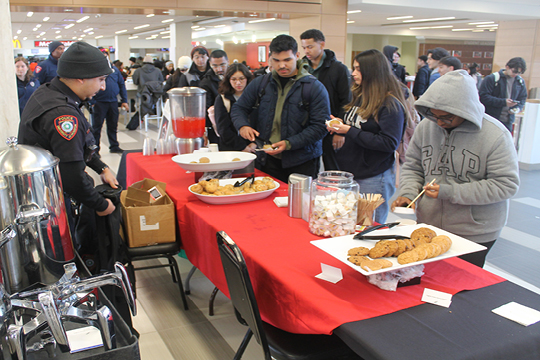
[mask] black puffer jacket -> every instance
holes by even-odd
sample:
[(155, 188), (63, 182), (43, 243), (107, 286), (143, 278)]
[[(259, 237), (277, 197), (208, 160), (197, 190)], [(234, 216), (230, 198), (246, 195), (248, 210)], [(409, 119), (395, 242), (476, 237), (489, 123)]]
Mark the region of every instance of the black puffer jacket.
[(206, 71), (202, 72), (197, 68), (196, 63), (192, 63), (190, 69), (183, 75), (185, 76), (180, 77), (178, 86), (174, 87), (187, 87), (185, 86), (194, 87), (198, 87), (200, 82), (204, 76), (210, 69), (209, 63), (207, 63)]
[(383, 54), (387, 57), (390, 62), (393, 71), (396, 76), (402, 83), (406, 84), (405, 78), (406, 74), (405, 67), (402, 65), (393, 62), (393, 55), (398, 49), (399, 48), (391, 45), (388, 45), (383, 48)]
[[(344, 106), (350, 102), (352, 95), (350, 89), (350, 74), (348, 68), (342, 63), (336, 59), (335, 53), (332, 50), (324, 49), (326, 56), (318, 76), (318, 80), (324, 85), (328, 92), (332, 115), (339, 118), (343, 118), (344, 112)], [(309, 61), (307, 57), (303, 58)]]

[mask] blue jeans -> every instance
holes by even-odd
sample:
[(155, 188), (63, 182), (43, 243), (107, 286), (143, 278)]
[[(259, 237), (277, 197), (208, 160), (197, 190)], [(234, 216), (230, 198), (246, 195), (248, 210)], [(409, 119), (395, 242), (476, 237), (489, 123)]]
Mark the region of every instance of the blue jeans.
[(394, 164), (393, 166), (384, 172), (376, 176), (365, 179), (358, 179), (356, 180), (359, 185), (359, 193), (366, 193), (381, 194), (386, 201), (378, 207), (375, 212), (375, 221), (381, 224), (385, 223), (390, 208), (389, 201), (395, 192), (395, 185), (396, 177)]

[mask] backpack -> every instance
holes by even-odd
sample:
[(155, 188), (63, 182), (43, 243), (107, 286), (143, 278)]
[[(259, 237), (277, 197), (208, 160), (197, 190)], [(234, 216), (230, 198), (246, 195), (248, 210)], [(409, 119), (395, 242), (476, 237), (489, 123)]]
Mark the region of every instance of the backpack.
[[(301, 87), (302, 101), (301, 106), (309, 113), (309, 108), (311, 97), (311, 92), (312, 82), (307, 83), (301, 82)], [(257, 109), (259, 107), (261, 99), (265, 95), (265, 91), (268, 84), (272, 76), (272, 72), (271, 72), (264, 75), (258, 90), (258, 95), (256, 103), (253, 107), (253, 109)]]
[(135, 130), (139, 127), (140, 121), (140, 119), (139, 112), (136, 112), (132, 117), (129, 122), (126, 126), (126, 129), (131, 130)]
[[(208, 113), (208, 117), (210, 120), (212, 124), (214, 131), (219, 138), (220, 136), (220, 135), (218, 131), (217, 124), (215, 120), (215, 114), (212, 114)], [(220, 94), (221, 97), (223, 101), (225, 107), (228, 113), (230, 113), (231, 107), (231, 101), (224, 96), (226, 95)]]
[(405, 115), (405, 119), (403, 129), (402, 139), (398, 147), (397, 151), (400, 165), (405, 162), (405, 155), (410, 141), (413, 135), (414, 131), (416, 127), (420, 121), (420, 116), (414, 107), (414, 97), (410, 95), (407, 99), (409, 107), (399, 101), (404, 110)]

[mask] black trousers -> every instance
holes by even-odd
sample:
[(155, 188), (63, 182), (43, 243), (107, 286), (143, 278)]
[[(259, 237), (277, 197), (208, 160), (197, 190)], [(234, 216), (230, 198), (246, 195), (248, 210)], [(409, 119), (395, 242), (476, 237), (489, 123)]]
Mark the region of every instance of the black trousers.
[(339, 170), (339, 168), (336, 157), (335, 152), (333, 145), (333, 134), (327, 134), (323, 139), (322, 143), (323, 151), (322, 159), (323, 161), (325, 171), (334, 170)]
[(287, 183), (289, 176), (293, 173), (297, 173), (309, 176), (316, 180), (319, 170), (320, 166), (320, 158), (318, 157), (293, 167), (289, 168), (282, 168), (282, 160), (269, 155), (266, 156), (267, 159), (264, 166), (260, 166), (260, 170), (266, 173), (275, 178)]
[(118, 102), (96, 102), (94, 106), (92, 121), (92, 132), (96, 141), (96, 145), (100, 148), (100, 144), (101, 130), (105, 119), (106, 120), (107, 132), (109, 143), (109, 149), (117, 148), (119, 145), (117, 138), (117, 132), (119, 113), (118, 106)]
[(460, 256), (458, 257), (464, 260), (480, 267), (483, 267), (485, 263), (486, 258), (489, 251), (492, 247), (496, 241), (497, 240), (492, 241), (480, 243), (478, 244), (485, 246), (487, 249), (480, 251)]

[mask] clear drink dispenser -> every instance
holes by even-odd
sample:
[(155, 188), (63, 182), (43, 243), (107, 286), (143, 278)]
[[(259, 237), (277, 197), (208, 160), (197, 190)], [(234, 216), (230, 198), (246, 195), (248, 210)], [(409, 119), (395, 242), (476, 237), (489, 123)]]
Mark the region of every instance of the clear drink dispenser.
[[(167, 92), (171, 109), (171, 118), (173, 131), (177, 139), (187, 139), (179, 141), (188, 144), (202, 144), (205, 130), (206, 100), (206, 91), (197, 87), (185, 87), (183, 88), (173, 88)], [(192, 152), (196, 149), (186, 149), (186, 152)]]

